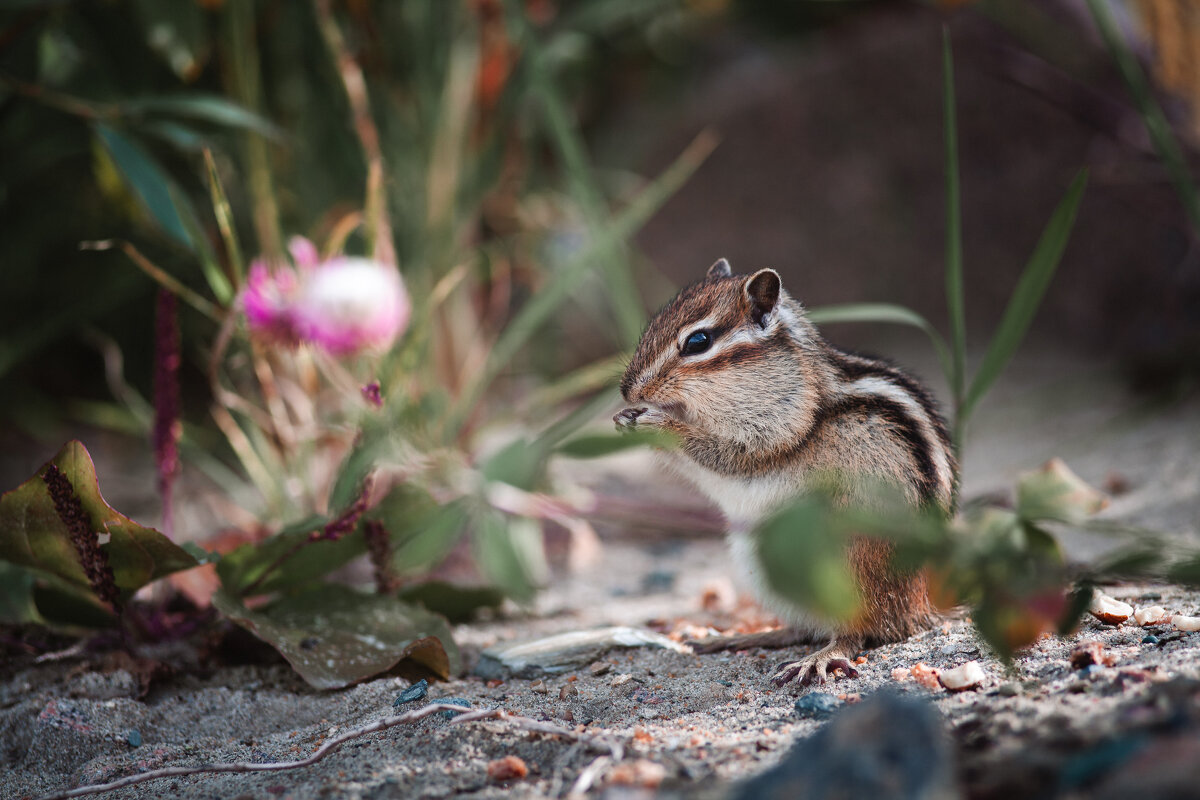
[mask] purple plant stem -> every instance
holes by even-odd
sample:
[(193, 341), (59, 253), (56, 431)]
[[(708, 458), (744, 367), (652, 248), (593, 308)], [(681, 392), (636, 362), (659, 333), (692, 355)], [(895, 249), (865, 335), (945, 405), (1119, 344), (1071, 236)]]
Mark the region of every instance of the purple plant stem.
[(173, 515), (172, 492), (174, 482), (180, 471), (178, 446), (181, 430), (180, 414), (181, 406), (179, 379), (181, 352), (177, 315), (177, 300), (174, 294), (164, 289), (160, 289), (157, 298), (154, 393), (155, 418), (153, 436), (158, 488), (162, 501), (163, 532), (169, 538), (173, 538)]

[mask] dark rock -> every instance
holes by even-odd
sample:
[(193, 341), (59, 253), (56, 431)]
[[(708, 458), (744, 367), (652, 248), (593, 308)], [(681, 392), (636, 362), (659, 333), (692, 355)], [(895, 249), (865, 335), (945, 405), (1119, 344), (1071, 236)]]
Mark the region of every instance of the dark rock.
[(396, 699), (393, 703), (393, 707), (397, 708), (407, 703), (422, 699), (427, 696), (428, 684), (428, 680), (423, 678), (405, 689)]
[[(469, 700), (461, 697), (443, 697), (431, 701), (437, 703), (454, 705), (466, 708), (470, 708), (471, 704)], [(439, 716), (449, 720), (458, 714), (449, 710), (439, 712)]]
[(1147, 644), (1159, 644), (1160, 640), (1156, 635), (1152, 634), (1148, 634), (1141, 639), (1142, 643)]
[(843, 704), (836, 696), (819, 692), (811, 692), (798, 699), (795, 704), (795, 709), (799, 716), (810, 719), (827, 719)]
[(131, 729), (126, 734), (126, 742), (132, 747), (140, 747), (144, 741), (139, 730), (135, 729)]
[(662, 570), (656, 570), (643, 575), (641, 582), (641, 589), (644, 594), (666, 593), (673, 590), (677, 577), (676, 573)]
[(780, 765), (741, 785), (732, 796), (737, 800), (780, 800), (798, 798), (817, 800), (837, 798), (888, 798), (892, 800), (947, 800), (958, 797), (951, 754), (940, 716), (928, 700), (884, 691), (848, 708), (810, 738), (796, 744)]

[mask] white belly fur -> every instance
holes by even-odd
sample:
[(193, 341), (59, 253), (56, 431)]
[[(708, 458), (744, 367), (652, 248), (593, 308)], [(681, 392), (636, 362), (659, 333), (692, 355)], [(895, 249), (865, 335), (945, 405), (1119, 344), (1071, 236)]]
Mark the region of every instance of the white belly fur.
[(831, 633), (828, 626), (794, 601), (780, 596), (770, 588), (757, 552), (757, 544), (753, 532), (755, 525), (771, 512), (796, 496), (799, 490), (796, 475), (782, 474), (743, 479), (717, 474), (680, 456), (672, 461), (677, 470), (716, 503), (724, 515), (728, 524), (727, 541), (737, 577), (744, 582), (763, 606), (789, 624), (808, 630)]

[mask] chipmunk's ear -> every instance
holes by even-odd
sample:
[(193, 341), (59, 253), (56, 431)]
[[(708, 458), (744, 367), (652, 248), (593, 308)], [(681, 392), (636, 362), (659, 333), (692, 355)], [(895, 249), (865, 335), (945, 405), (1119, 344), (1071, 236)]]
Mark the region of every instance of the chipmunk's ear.
[(747, 282), (745, 288), (746, 295), (749, 301), (752, 319), (758, 324), (765, 327), (765, 319), (777, 306), (781, 289), (781, 278), (775, 270), (767, 268), (757, 271)]
[(724, 258), (720, 258), (709, 268), (706, 274), (706, 279), (710, 280), (730, 277), (732, 273), (731, 267), (728, 261)]

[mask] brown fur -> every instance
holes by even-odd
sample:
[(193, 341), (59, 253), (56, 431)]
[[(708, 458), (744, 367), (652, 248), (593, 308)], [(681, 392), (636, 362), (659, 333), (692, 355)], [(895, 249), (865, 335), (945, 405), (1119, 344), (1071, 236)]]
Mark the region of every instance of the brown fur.
[[(756, 480), (783, 481), (800, 494), (814, 474), (834, 473), (843, 476), (843, 503), (870, 502), (869, 488), (880, 480), (900, 485), (911, 503), (952, 511), (958, 473), (945, 426), (930, 395), (914, 379), (888, 363), (843, 352), (826, 343), (804, 315), (802, 306), (782, 290), (777, 273), (765, 269), (750, 277), (733, 275), (719, 261), (704, 280), (683, 290), (651, 322), (621, 382), (621, 392), (632, 407), (615, 418), (622, 427), (650, 426), (670, 430), (680, 437), (685, 460), (715, 475), (706, 485), (723, 507), (739, 509), (739, 490)], [(864, 603), (858, 619), (837, 633), (835, 644), (850, 654), (863, 645), (901, 640), (928, 626), (933, 618), (923, 574), (900, 575), (892, 568), (890, 545), (865, 538), (852, 542), (847, 555)], [(707, 352), (684, 355), (679, 347), (705, 320), (704, 328), (714, 341)], [(747, 520), (731, 520), (731, 524), (752, 524), (770, 509), (752, 507)]]

